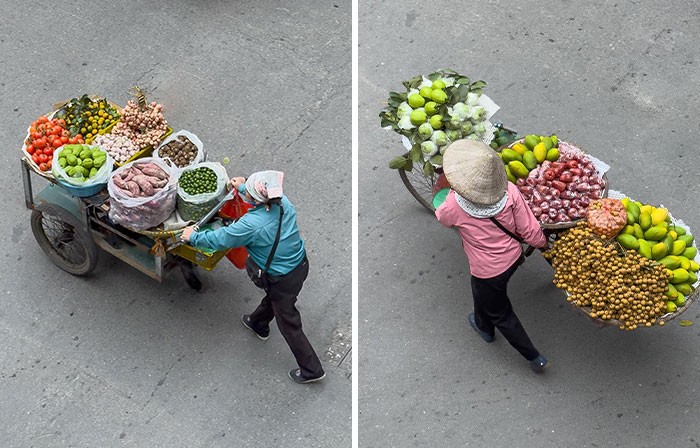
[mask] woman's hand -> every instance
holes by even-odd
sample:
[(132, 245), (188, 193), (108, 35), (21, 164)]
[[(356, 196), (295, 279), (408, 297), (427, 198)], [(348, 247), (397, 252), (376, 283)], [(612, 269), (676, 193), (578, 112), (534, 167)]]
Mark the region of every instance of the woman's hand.
[(193, 232), (194, 234), (195, 230), (194, 226), (187, 226), (189, 227), (185, 227), (180, 237), (183, 242), (188, 243)]
[(241, 184), (245, 184), (246, 179), (243, 177), (234, 177), (229, 180), (230, 189), (233, 190), (237, 190), (238, 188)]

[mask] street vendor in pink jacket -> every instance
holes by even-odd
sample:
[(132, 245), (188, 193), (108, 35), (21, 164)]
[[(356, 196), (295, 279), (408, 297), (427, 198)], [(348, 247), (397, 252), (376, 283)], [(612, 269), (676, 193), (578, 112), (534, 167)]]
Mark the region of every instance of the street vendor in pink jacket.
[(474, 310), (468, 317), (471, 326), (487, 342), (493, 342), (496, 328), (520, 354), (528, 360), (533, 371), (541, 373), (549, 362), (534, 346), (513, 309), (507, 293), (507, 286), (511, 277), (524, 260), (521, 241), (538, 248), (547, 248), (548, 241), (539, 224), (515, 185), (508, 182), (502, 160), (495, 151), (482, 142), (470, 140), (458, 140), (451, 144), (444, 153), (443, 168), (451, 189), (445, 200), (435, 212), (437, 218), (445, 227), (455, 227), (459, 232), (464, 250), (469, 262)]

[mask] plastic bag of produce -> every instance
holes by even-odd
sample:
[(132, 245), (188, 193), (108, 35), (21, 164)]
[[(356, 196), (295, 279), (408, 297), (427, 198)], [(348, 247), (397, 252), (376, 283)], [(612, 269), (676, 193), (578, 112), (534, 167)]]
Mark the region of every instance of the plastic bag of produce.
[(177, 184), (180, 170), (169, 165), (163, 160), (151, 157), (138, 159), (119, 168), (113, 172), (107, 184), (110, 200), (109, 218), (116, 223), (137, 231), (144, 230), (159, 225), (171, 215), (176, 208)]
[(60, 146), (54, 153), (52, 164), (52, 172), (55, 178), (74, 186), (86, 188), (105, 184), (110, 176), (112, 172), (114, 162), (111, 156), (105, 151), (97, 146), (76, 144)]
[(182, 219), (197, 221), (214, 208), (226, 193), (226, 185), (229, 179), (226, 170), (220, 163), (208, 162), (203, 162), (189, 167), (182, 170), (177, 187), (177, 210)]
[(161, 159), (170, 159), (177, 167), (182, 168), (200, 163), (206, 161), (206, 154), (201, 140), (194, 134), (185, 130), (181, 130), (166, 138), (153, 153), (153, 157)]

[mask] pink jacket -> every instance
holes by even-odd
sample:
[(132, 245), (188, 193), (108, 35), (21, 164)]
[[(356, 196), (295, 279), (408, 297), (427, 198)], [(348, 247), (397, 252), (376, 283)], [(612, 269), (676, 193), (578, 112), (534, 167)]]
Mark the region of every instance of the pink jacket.
[[(462, 239), (463, 248), (468, 258), (471, 274), (478, 278), (492, 278), (504, 272), (520, 257), (522, 250), (520, 243), (505, 233), (487, 218), (476, 218), (466, 213), (458, 204), (455, 197), (455, 192), (451, 190), (443, 204), (438, 207), (435, 214), (440, 223), (447, 227), (456, 227)], [(504, 227), (532, 246), (537, 247), (544, 247), (547, 241), (539, 223), (534, 216), (516, 186), (508, 182), (508, 199), (504, 208), (495, 217)]]

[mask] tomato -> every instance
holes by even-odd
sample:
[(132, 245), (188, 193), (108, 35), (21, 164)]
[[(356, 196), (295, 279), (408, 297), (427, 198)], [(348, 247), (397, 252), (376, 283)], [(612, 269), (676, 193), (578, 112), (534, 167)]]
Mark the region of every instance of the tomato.
[(52, 167), (52, 159), (49, 159), (47, 163), (48, 170), (49, 169), (53, 168)]
[(38, 165), (40, 163), (39, 159), (39, 155), (36, 153), (31, 156), (33, 162)]
[(50, 157), (52, 157), (54, 150), (54, 149), (50, 147), (47, 147), (43, 149), (43, 153)]
[(72, 138), (70, 138), (68, 142), (70, 144), (76, 144), (78, 143), (78, 139), (74, 137)]
[(30, 144), (26, 146), (26, 149), (27, 153), (31, 155), (34, 154), (35, 150), (33, 145)]
[(54, 138), (51, 144), (51, 147), (56, 148), (57, 148), (63, 145), (62, 139), (59, 137), (55, 137), (57, 138)]
[(42, 153), (38, 156), (40, 164), (41, 163), (46, 163), (49, 159), (49, 158), (46, 154)]
[(47, 116), (41, 116), (37, 119), (37, 123), (45, 123), (49, 121)]
[(64, 128), (65, 128), (66, 124), (65, 120), (63, 119), (60, 119), (56, 120), (58, 125)]
[(62, 132), (61, 136), (63, 137), (67, 137), (70, 138), (70, 133), (69, 131), (64, 129)]
[(62, 144), (66, 144), (69, 143), (69, 137), (64, 135), (60, 139), (62, 143)]
[(42, 171), (47, 171), (48, 167), (46, 163), (40, 163), (39, 165), (39, 169)]
[(64, 129), (57, 125), (56, 125), (52, 127), (51, 134), (58, 136), (60, 136), (62, 131)]
[(42, 137), (36, 140), (35, 139), (34, 146), (39, 149), (44, 148), (47, 144), (46, 139)]
[(31, 137), (33, 140), (37, 140), (41, 138), (42, 136), (41, 132), (35, 132), (31, 134)]

